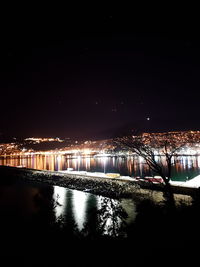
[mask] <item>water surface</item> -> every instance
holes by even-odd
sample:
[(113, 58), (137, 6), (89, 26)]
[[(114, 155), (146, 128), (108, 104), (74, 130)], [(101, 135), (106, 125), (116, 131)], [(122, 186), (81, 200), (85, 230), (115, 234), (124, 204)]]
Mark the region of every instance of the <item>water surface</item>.
[[(199, 229), (199, 202), (194, 203), (192, 207), (183, 206), (171, 214), (168, 209), (168, 206), (161, 206), (153, 201), (142, 199), (138, 201), (130, 199), (122, 199), (118, 200), (95, 195), (88, 193), (55, 186), (50, 186), (38, 183), (15, 181), (7, 184), (7, 180), (2, 183), (4, 177), (1, 177), (0, 192), (0, 210), (1, 260), (2, 266), (8, 266), (8, 262), (12, 262), (12, 267), (18, 263), (22, 266), (22, 261), (27, 266), (51, 266), (46, 263), (56, 266), (62, 262), (64, 266), (69, 264), (71, 266), (87, 266), (99, 263), (103, 266), (115, 266), (120, 263), (121, 266), (135, 262), (149, 261), (155, 251), (162, 256), (163, 250), (178, 251), (179, 256), (186, 246), (193, 250), (195, 242), (199, 242), (200, 238)], [(5, 257), (5, 263), (2, 263), (2, 257)]]
[[(152, 175), (148, 167), (142, 159), (137, 157), (86, 157), (70, 158), (66, 156), (51, 154), (53, 155), (40, 155), (22, 156), (0, 157), (0, 165), (21, 166), (37, 169), (46, 170), (50, 170), (54, 171), (65, 170), (68, 168), (73, 168), (74, 170), (96, 172), (111, 172), (120, 173), (121, 175), (134, 177), (138, 176), (143, 177), (147, 175)], [(174, 165), (172, 166), (172, 170), (173, 180), (177, 180), (184, 181), (192, 178), (199, 174), (200, 174), (200, 156), (179, 156), (174, 159)]]

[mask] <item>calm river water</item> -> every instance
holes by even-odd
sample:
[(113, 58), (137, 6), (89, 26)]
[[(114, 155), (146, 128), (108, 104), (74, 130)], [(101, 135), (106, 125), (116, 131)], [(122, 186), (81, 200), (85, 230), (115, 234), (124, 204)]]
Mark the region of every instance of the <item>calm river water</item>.
[[(116, 172), (122, 175), (134, 176), (138, 176), (142, 177), (151, 174), (146, 164), (140, 159), (132, 157), (88, 157), (69, 158), (65, 156), (59, 155), (34, 155), (30, 156), (24, 156), (0, 157), (0, 165), (21, 166), (37, 169), (46, 170), (58, 171), (59, 170), (65, 170), (68, 168), (72, 168), (75, 170), (97, 172)], [(199, 174), (200, 174), (200, 156), (181, 156), (174, 159), (174, 164), (172, 172), (174, 180), (179, 180), (183, 181), (187, 179), (190, 179)]]
[[(94, 195), (92, 194), (60, 187), (38, 184), (4, 180), (0, 176), (0, 224), (1, 246), (0, 252), (2, 265), (7, 266), (9, 262), (13, 263), (28, 264), (24, 266), (40, 266), (41, 258), (43, 262), (43, 266), (46, 266), (54, 260), (54, 267), (61, 259), (69, 263), (71, 261), (75, 262), (81, 260), (80, 255), (87, 254), (87, 250), (92, 251), (94, 244), (96, 248), (95, 252), (97, 253), (99, 244), (97, 241), (102, 236), (106, 236), (114, 238), (125, 238), (127, 234), (126, 230), (128, 225), (133, 225), (137, 214), (134, 201), (127, 199), (116, 200)], [(92, 247), (85, 247), (89, 244), (79, 242), (89, 239), (94, 241)], [(2, 256), (4, 261), (2, 263)]]
[[(136, 216), (136, 212), (135, 203), (131, 200), (127, 199), (115, 200), (87, 193), (81, 191), (73, 190), (57, 186), (51, 186), (16, 183), (18, 184), (6, 185), (0, 186), (0, 214), (7, 220), (7, 216), (9, 212), (9, 220), (12, 219), (12, 224), (16, 219), (16, 212), (18, 220), (24, 220), (24, 222), (28, 222), (31, 218), (46, 215), (48, 214), (47, 218), (51, 223), (62, 222), (63, 225), (67, 224), (68, 227), (72, 230), (77, 230), (77, 232), (83, 231), (86, 226), (90, 225), (96, 221), (100, 224), (104, 225), (102, 229), (102, 234), (112, 235), (112, 228), (114, 223), (116, 223), (115, 227), (116, 235), (121, 227), (122, 220), (127, 224), (131, 224), (134, 220)], [(113, 218), (111, 216), (119, 210), (123, 210), (126, 214), (125, 218), (120, 217), (120, 214)], [(103, 222), (99, 221), (101, 216), (97, 217), (98, 213), (101, 215), (106, 215)], [(103, 211), (103, 207), (106, 203), (106, 210)], [(101, 214), (102, 210), (104, 214)]]

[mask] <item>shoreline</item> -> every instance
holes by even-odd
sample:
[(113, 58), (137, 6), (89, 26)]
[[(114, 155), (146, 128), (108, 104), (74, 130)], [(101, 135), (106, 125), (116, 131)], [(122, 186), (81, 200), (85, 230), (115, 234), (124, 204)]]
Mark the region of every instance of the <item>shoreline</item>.
[[(68, 173), (64, 173), (55, 171), (41, 170), (4, 166), (0, 165), (0, 179), (4, 178), (0, 182), (1, 183), (7, 179), (8, 181), (13, 180), (20, 180), (36, 182), (43, 183), (54, 186), (59, 186), (67, 188), (81, 191), (116, 199), (123, 198), (133, 198), (138, 196), (142, 197), (151, 196), (155, 193), (156, 194), (163, 193), (165, 189), (164, 185), (160, 184), (152, 184), (148, 182), (140, 181), (130, 181), (119, 179), (95, 177), (91, 176), (74, 174)], [(172, 189), (175, 194), (191, 196), (199, 196), (199, 188), (188, 188), (172, 186)]]
[(133, 194), (137, 192), (139, 188), (138, 185), (133, 182), (121, 181), (117, 181), (113, 179), (108, 178), (104, 178), (98, 177), (100, 178), (90, 176), (65, 173), (60, 173), (56, 171), (39, 170), (33, 169), (12, 167), (8, 166), (0, 166), (0, 180), (2, 176), (4, 181), (8, 179), (9, 180), (20, 180), (36, 182), (43, 183), (50, 185), (59, 186), (67, 188), (81, 191), (112, 198), (131, 198)]

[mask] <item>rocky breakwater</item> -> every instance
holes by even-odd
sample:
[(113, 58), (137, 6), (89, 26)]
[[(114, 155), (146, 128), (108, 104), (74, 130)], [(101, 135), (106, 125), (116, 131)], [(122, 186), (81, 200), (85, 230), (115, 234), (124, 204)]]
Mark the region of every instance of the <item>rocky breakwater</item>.
[(113, 198), (128, 198), (140, 192), (140, 185), (134, 181), (126, 181), (114, 179), (91, 176), (80, 174), (59, 172), (53, 171), (47, 171), (31, 169), (6, 166), (0, 166), (0, 184), (4, 181), (22, 180), (29, 181), (44, 183), (51, 185), (55, 185), (83, 191), (105, 196)]
[[(70, 172), (62, 171), (64, 172), (38, 170), (25, 168), (21, 168), (6, 166), (0, 166), (0, 184), (5, 182), (8, 183), (17, 180), (29, 181), (34, 182), (45, 183), (51, 185), (55, 185), (59, 186), (91, 193), (108, 197), (113, 198), (126, 198), (151, 197), (158, 199), (160, 199), (160, 194), (166, 190), (164, 184), (159, 183), (157, 184), (135, 179), (123, 177), (107, 177), (104, 174), (103, 176), (85, 172)], [(187, 188), (175, 186), (172, 186), (172, 189), (175, 194), (184, 195), (199, 195), (199, 189)]]

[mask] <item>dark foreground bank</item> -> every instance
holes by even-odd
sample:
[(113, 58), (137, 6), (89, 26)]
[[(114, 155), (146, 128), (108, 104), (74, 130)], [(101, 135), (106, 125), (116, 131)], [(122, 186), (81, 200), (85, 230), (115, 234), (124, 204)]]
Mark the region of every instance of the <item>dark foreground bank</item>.
[[(81, 233), (69, 225), (67, 220), (65, 225), (55, 218), (54, 206), (54, 202), (51, 201), (54, 188), (50, 185), (56, 182), (59, 186), (62, 179), (70, 186), (74, 185), (76, 189), (80, 189), (90, 185), (92, 188), (97, 187), (99, 191), (105, 194), (110, 194), (109, 188), (113, 186), (115, 190), (121, 190), (121, 187), (117, 187), (114, 181), (101, 181), (90, 179), (89, 185), (87, 179), (68, 177), (62, 174), (23, 169), (4, 167), (0, 167), (0, 188), (5, 188), (0, 193), (0, 245), (0, 262), (1, 266), (116, 266), (171, 266), (175, 265), (180, 266), (184, 263), (191, 267), (198, 259), (198, 254), (200, 239), (200, 234), (199, 230), (200, 220), (199, 216), (200, 206), (199, 201), (193, 202), (192, 206), (184, 206), (179, 207), (175, 210), (168, 209), (167, 206), (159, 205), (150, 200), (142, 199), (136, 203), (136, 211), (137, 215), (134, 222), (130, 227), (126, 227), (127, 238), (121, 238), (114, 235), (110, 236), (102, 235), (100, 230), (101, 220), (104, 226), (106, 204), (102, 206), (102, 215), (100, 212), (100, 221), (91, 220), (91, 224), (87, 224), (85, 229), (89, 231)], [(37, 185), (29, 190), (24, 191), (20, 189), (22, 184), (26, 184), (30, 185), (38, 179)], [(21, 208), (18, 209), (20, 196), (24, 200), (20, 202), (26, 206), (29, 217), (25, 215)], [(117, 207), (113, 204), (113, 226), (116, 225)], [(71, 209), (70, 201), (67, 201), (66, 211)], [(35, 213), (29, 213), (34, 204), (36, 208)], [(96, 216), (90, 209), (90, 216)], [(14, 191), (16, 195), (15, 199), (13, 196)], [(117, 181), (117, 185), (122, 184)], [(81, 202), (79, 202), (80, 208), (81, 210)], [(111, 202), (115, 203), (111, 198)]]

